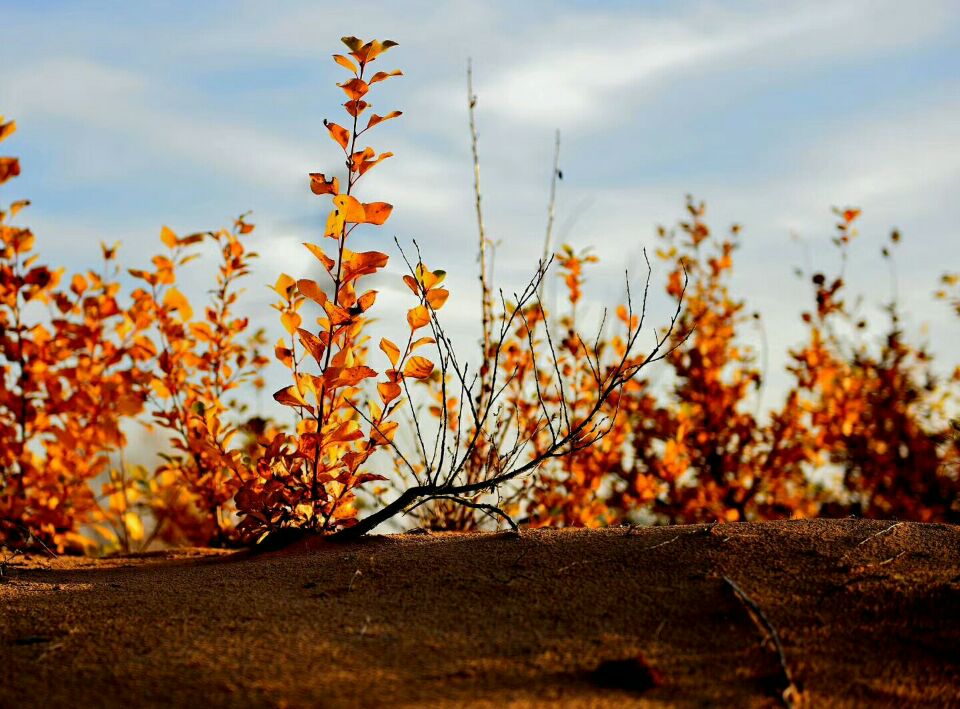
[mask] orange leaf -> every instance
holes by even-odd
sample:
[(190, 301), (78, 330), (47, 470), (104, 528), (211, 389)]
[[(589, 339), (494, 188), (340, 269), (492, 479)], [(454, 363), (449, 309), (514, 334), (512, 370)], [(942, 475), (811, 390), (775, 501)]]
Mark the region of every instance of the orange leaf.
[(357, 166), (357, 170), (360, 175), (364, 174), (375, 166), (380, 162), (388, 158), (393, 156), (393, 152), (384, 152), (378, 156), (376, 160), (366, 160), (362, 162)]
[(424, 357), (418, 356), (412, 356), (408, 361), (404, 369), (404, 376), (419, 379), (423, 379), (431, 375), (434, 369), (434, 363)]
[(82, 294), (87, 288), (88, 284), (85, 278), (80, 274), (75, 274), (71, 282), (71, 290), (78, 296)]
[(430, 323), (430, 314), (425, 306), (420, 305), (408, 311), (407, 320), (412, 330), (415, 330), (425, 326)]
[(362, 366), (350, 367), (345, 368), (341, 371), (337, 381), (337, 386), (354, 386), (365, 379), (377, 376), (377, 372), (369, 367), (360, 365)]
[(314, 407), (308, 404), (295, 385), (290, 385), (274, 393), (273, 398), (278, 402), (284, 405), (295, 407), (303, 407), (313, 413)]
[(298, 328), (302, 321), (302, 319), (300, 315), (294, 312), (286, 312), (281, 314), (281, 322), (288, 333), (293, 334)]
[(20, 165), (17, 158), (4, 157), (0, 157), (0, 184), (20, 175)]
[(16, 130), (16, 121), (11, 121), (3, 124), (3, 118), (4, 117), (0, 116), (0, 141), (4, 140), (14, 133)]
[(371, 224), (381, 226), (389, 217), (393, 208), (390, 204), (382, 202), (375, 202), (373, 203), (366, 203), (362, 205), (365, 213), (365, 222)]
[(338, 85), (346, 94), (351, 100), (358, 100), (364, 96), (369, 91), (369, 87), (367, 83), (361, 79), (355, 78)]
[(354, 253), (344, 248), (342, 267), (342, 282), (348, 283), (363, 275), (369, 275), (386, 266), (389, 257), (384, 253), (376, 251)]
[(382, 382), (377, 385), (378, 392), (384, 404), (385, 405), (400, 396), (402, 390), (401, 389), (400, 385), (394, 382)]
[(350, 100), (343, 104), (348, 114), (353, 117), (357, 117), (370, 106), (366, 101), (360, 100)]
[(434, 310), (439, 310), (446, 301), (449, 295), (449, 291), (445, 289), (434, 289), (429, 291), (426, 296), (426, 300)]
[(311, 190), (315, 195), (331, 194), (335, 195), (339, 194), (339, 181), (337, 177), (333, 177), (331, 181), (327, 181), (323, 173), (310, 173), (309, 176), (311, 179)]
[(177, 245), (178, 240), (176, 234), (166, 226), (161, 227), (161, 233), (160, 237), (163, 244), (172, 249)]
[(360, 309), (361, 312), (364, 312), (370, 308), (375, 302), (377, 291), (372, 290), (366, 292), (357, 300), (356, 307)]
[(387, 356), (393, 366), (396, 366), (400, 353), (399, 347), (394, 343), (386, 338), (382, 338), (379, 347)]
[(372, 85), (373, 84), (387, 79), (388, 78), (396, 76), (403, 76), (402, 71), (398, 70), (396, 70), (389, 72), (378, 72), (371, 77), (368, 83)]
[(342, 55), (334, 54), (333, 57), (336, 62), (343, 67), (353, 72), (353, 73), (358, 74), (359, 70), (357, 66), (348, 58)]
[[(377, 40), (373, 40), (353, 50), (351, 53), (357, 60), (364, 64), (374, 60), (378, 56), (390, 48), (398, 44), (390, 39), (382, 42)], [(345, 39), (360, 41), (353, 37)]]
[(328, 256), (324, 252), (318, 245), (308, 243), (304, 243), (304, 245), (324, 266), (328, 272), (332, 273), (336, 263)]
[(325, 350), (325, 345), (317, 336), (310, 332), (299, 327), (297, 331), (301, 342), (318, 364), (321, 364), (321, 360)]
[[(400, 423), (394, 421), (381, 423), (378, 427), (372, 429), (370, 437), (373, 443), (377, 445), (388, 445), (393, 439)], [(357, 484), (361, 484), (361, 477), (363, 482), (370, 480), (387, 479), (380, 476), (368, 477), (371, 474), (365, 474), (357, 477)]]
[(393, 111), (383, 116), (375, 114), (371, 115), (366, 128), (369, 129), (382, 122), (398, 117), (402, 115), (402, 111)]
[(339, 125), (330, 121), (324, 120), (324, 124), (327, 128), (332, 138), (346, 151), (350, 140), (350, 133), (346, 129)]
[(327, 295), (319, 286), (315, 281), (308, 279), (301, 279), (297, 281), (297, 288), (300, 293), (318, 304), (322, 306), (327, 300)]
[(409, 275), (405, 275), (402, 277), (404, 282), (416, 296), (420, 296), (421, 292), (420, 287), (416, 279)]

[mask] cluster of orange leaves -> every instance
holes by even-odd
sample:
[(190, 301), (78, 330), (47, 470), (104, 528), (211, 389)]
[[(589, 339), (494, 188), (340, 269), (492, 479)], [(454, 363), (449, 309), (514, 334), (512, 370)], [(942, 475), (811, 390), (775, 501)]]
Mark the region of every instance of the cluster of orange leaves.
[[(226, 544), (236, 540), (232, 499), (246, 470), (262, 451), (250, 442), (266, 422), (243, 419), (243, 407), (229, 400), (229, 393), (244, 383), (261, 386), (257, 373), (267, 361), (257, 350), (263, 335), (248, 333), (248, 320), (232, 313), (238, 296), (236, 280), (247, 274), (252, 254), (240, 242), (254, 228), (240, 217), (232, 229), (180, 237), (164, 226), (160, 237), (167, 251), (152, 258), (152, 270), (129, 270), (143, 285), (123, 296), (116, 246), (102, 245), (103, 268), (67, 277), (64, 271), (40, 264), (33, 232), (12, 222), (29, 203), (19, 200), (0, 212), (0, 346), (3, 352), (0, 431), (0, 541), (42, 545), (59, 549), (138, 549), (158, 538), (170, 543)], [(199, 317), (177, 285), (176, 270), (199, 256), (192, 248), (214, 242), (221, 259), (212, 300)], [(158, 466), (127, 465), (126, 454), (130, 422), (168, 431), (171, 446)], [(19, 164), (14, 158), (1, 158), (3, 183), (19, 175)], [(0, 138), (10, 137), (16, 124), (0, 122)]]
[[(506, 302), (495, 318), (506, 334), (497, 346), (484, 345), (479, 371), (485, 379), (472, 406), (483, 411), (494, 371), (505, 373), (505, 395), (487, 429), (460, 432), (459, 400), (447, 394), (446, 377), (420, 349), (436, 344), (435, 314), (448, 300), (444, 272), (417, 263), (403, 279), (415, 297), (404, 341), (379, 340), (386, 367), (380, 373), (370, 366), (369, 312), (378, 294), (362, 284), (388, 264), (387, 253), (348, 249), (359, 226), (382, 227), (394, 208), (385, 202), (361, 202), (355, 194), (361, 177), (391, 155), (358, 142), (370, 130), (401, 112), (370, 113), (370, 88), (402, 72), (371, 72), (370, 66), (396, 43), (345, 38), (348, 53), (333, 58), (350, 76), (342, 84), (347, 125), (324, 121), (328, 134), (344, 153), (345, 178), (310, 173), (310, 191), (332, 202), (321, 244), (304, 244), (326, 274), (324, 282), (281, 274), (273, 287), (284, 336), (274, 347), (275, 358), (289, 371), (291, 383), (273, 395), (297, 420), (292, 430), (248, 414), (237, 389), (262, 387), (264, 335), (234, 311), (254, 254), (244, 243), (254, 227), (240, 216), (230, 229), (179, 236), (164, 226), (159, 237), (166, 251), (153, 257), (151, 268), (128, 270), (137, 287), (124, 293), (114, 247), (102, 246), (103, 268), (72, 275), (39, 263), (32, 231), (13, 222), (28, 202), (14, 202), (0, 211), (0, 543), (43, 544), (58, 549), (143, 548), (156, 539), (169, 543), (224, 544), (256, 541), (283, 527), (333, 533), (358, 523), (358, 492), (381, 480), (374, 454), (394, 446), (400, 409), (411, 400), (410, 382), (424, 384), (441, 427), (475, 442), (464, 468), (467, 483), (489, 479), (510, 435), (530, 442), (530, 457), (552, 449), (556, 434), (540, 413), (560, 410), (567, 431), (588, 420), (607, 353), (614, 362), (630, 351), (625, 337), (644, 317), (624, 304), (593, 339), (579, 334), (585, 268), (597, 258), (566, 246), (555, 256), (569, 306), (560, 314), (548, 313), (540, 301), (522, 308)], [(688, 217), (674, 230), (660, 229), (658, 258), (670, 268), (665, 292), (686, 304), (670, 335), (667, 384), (635, 378), (603, 401), (608, 430), (591, 446), (577, 447), (496, 493), (498, 505), (532, 525), (598, 526), (642, 521), (683, 522), (779, 518), (823, 513), (959, 521), (960, 445), (953, 409), (960, 370), (938, 379), (928, 352), (905, 341), (895, 301), (888, 308), (890, 325), (880, 347), (871, 347), (859, 318), (845, 300), (843, 277), (811, 276), (816, 307), (803, 316), (807, 342), (789, 354), (793, 387), (777, 409), (762, 414), (754, 404), (765, 377), (752, 348), (743, 344), (742, 327), (760, 319), (729, 291), (740, 229), (718, 238), (706, 224), (704, 205), (687, 200)], [(178, 285), (178, 273), (208, 246), (220, 260), (210, 302), (198, 314)], [(166, 431), (168, 446), (154, 467), (125, 462), (131, 423)], [(467, 530), (481, 525), (478, 509), (440, 498), (419, 511), (422, 524)], [(844, 262), (859, 211), (839, 210), (836, 243)], [(960, 316), (959, 277), (946, 273), (939, 294)], [(839, 486), (814, 484), (811, 473), (824, 466), (840, 475)], [(0, 186), (21, 171), (16, 158), (0, 157)], [(16, 130), (0, 118), (0, 142)], [(415, 477), (425, 471), (404, 460)]]
[[(546, 469), (529, 488), (528, 507), (531, 524), (597, 526), (646, 520), (674, 523), (852, 514), (871, 517), (954, 522), (960, 520), (960, 439), (956, 408), (960, 368), (938, 379), (929, 352), (906, 342), (895, 301), (887, 306), (889, 325), (878, 347), (863, 334), (866, 327), (844, 300), (844, 278), (810, 274), (816, 308), (802, 315), (808, 342), (791, 351), (788, 368), (794, 383), (779, 407), (762, 416), (754, 403), (764, 377), (756, 356), (737, 331), (760, 315), (745, 313), (746, 302), (733, 298), (728, 285), (740, 230), (735, 226), (726, 238), (715, 238), (704, 220), (705, 206), (688, 200), (689, 219), (676, 230), (660, 229), (659, 259), (674, 264), (665, 289), (674, 297), (682, 291), (685, 273), (691, 281), (684, 294), (686, 306), (674, 337), (685, 342), (667, 360), (671, 383), (666, 391), (647, 380), (630, 381), (607, 408), (617, 424), (601, 442)], [(838, 210), (837, 234), (833, 241), (845, 263), (859, 209)], [(575, 384), (589, 360), (569, 342), (570, 352), (564, 379)], [(568, 265), (569, 250), (562, 258), (570, 303), (576, 305), (582, 289)], [(938, 297), (948, 301), (958, 278), (945, 274)], [(900, 236), (896, 231), (882, 253), (888, 259)], [(840, 479), (833, 485), (816, 478), (828, 471)], [(559, 325), (573, 332), (568, 315)], [(628, 314), (620, 307), (618, 317), (625, 322)]]
[[(333, 242), (329, 255), (321, 244), (304, 244), (330, 278), (327, 289), (314, 280), (281, 275), (274, 287), (279, 299), (275, 306), (289, 337), (277, 343), (276, 356), (292, 374), (293, 383), (274, 394), (276, 401), (295, 410), (299, 420), (294, 434), (277, 433), (267, 444), (268, 451), (235, 497), (242, 517), (239, 529), (245, 539), (256, 540), (276, 529), (288, 527), (324, 532), (350, 527), (357, 522), (356, 490), (367, 483), (387, 478), (366, 468), (375, 451), (390, 444), (399, 425), (395, 415), (406, 399), (403, 395), (408, 380), (424, 380), (434, 371), (434, 363), (414, 351), (435, 341), (419, 334), (430, 322), (430, 309), (439, 310), (447, 299), (448, 291), (440, 287), (444, 274), (421, 265), (403, 278), (420, 302), (407, 312), (408, 338), (403, 347), (383, 337), (378, 347), (390, 362), (382, 377), (368, 365), (367, 314), (376, 299), (377, 290), (361, 291), (361, 281), (386, 267), (389, 257), (381, 251), (353, 252), (346, 245), (360, 225), (382, 226), (393, 209), (385, 202), (361, 202), (353, 195), (362, 175), (393, 154), (359, 147), (358, 140), (375, 126), (402, 113), (372, 114), (361, 128), (361, 116), (371, 107), (367, 100), (371, 86), (402, 73), (398, 71), (368, 73), (371, 63), (396, 43), (346, 38), (349, 55), (334, 55), (334, 60), (353, 76), (339, 85), (347, 97), (348, 128), (325, 120), (329, 134), (345, 153), (346, 181), (320, 173), (310, 174), (312, 192), (319, 196), (331, 195), (332, 203), (324, 235)], [(301, 311), (305, 305), (320, 311), (312, 326), (306, 326)], [(376, 381), (376, 398), (364, 397), (364, 383)]]

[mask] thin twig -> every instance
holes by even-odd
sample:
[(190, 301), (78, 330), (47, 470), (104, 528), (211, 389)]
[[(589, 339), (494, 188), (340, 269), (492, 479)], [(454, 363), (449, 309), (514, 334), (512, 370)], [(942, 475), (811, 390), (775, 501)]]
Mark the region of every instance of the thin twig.
[(903, 522), (895, 522), (882, 530), (866, 538), (860, 542), (856, 546), (857, 548), (865, 544), (873, 539), (884, 535), (890, 532), (894, 529), (904, 524)]
[(778, 633), (759, 605), (738, 585), (730, 578), (724, 574), (723, 580), (730, 586), (738, 600), (748, 608), (754, 621), (761, 630), (765, 632), (772, 641), (776, 650), (782, 672), (787, 684), (782, 696), (784, 703), (789, 707), (793, 706), (793, 700), (798, 693), (798, 689), (794, 681), (786, 659), (785, 653)]
[(683, 534), (677, 534), (677, 535), (666, 541), (646, 547), (643, 551), (648, 551), (654, 549), (665, 546), (674, 542), (678, 540)]
[[(548, 204), (548, 214), (543, 253), (542, 262), (546, 263), (550, 259), (552, 248), (552, 236), (555, 214), (556, 192), (557, 180), (562, 177), (559, 167), (560, 143), (560, 131), (557, 130), (555, 136), (555, 145), (553, 165), (551, 179), (550, 194)], [(542, 300), (544, 296), (544, 291), (545, 281), (540, 284), (538, 291), (538, 300)]]

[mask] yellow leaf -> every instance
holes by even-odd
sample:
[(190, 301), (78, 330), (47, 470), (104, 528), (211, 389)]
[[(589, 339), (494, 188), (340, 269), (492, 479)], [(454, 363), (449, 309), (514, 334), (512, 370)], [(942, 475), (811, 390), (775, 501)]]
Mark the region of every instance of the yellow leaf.
[(393, 366), (396, 366), (400, 353), (398, 346), (391, 341), (383, 337), (380, 342), (380, 348), (387, 356)]
[(281, 316), (281, 322), (288, 333), (293, 334), (298, 328), (302, 322), (302, 318), (298, 313), (292, 312), (284, 312)]
[(336, 62), (340, 65), (356, 74), (359, 73), (358, 67), (348, 58), (342, 55), (335, 54), (333, 57)]
[(342, 215), (346, 222), (355, 223), (363, 223), (366, 217), (364, 207), (358, 200), (350, 195), (339, 195), (334, 198), (333, 202)]
[(124, 514), (124, 523), (127, 530), (127, 533), (130, 539), (136, 541), (143, 539), (144, 533), (142, 522), (139, 516), (131, 511), (129, 511)]
[(276, 293), (283, 298), (289, 298), (291, 290), (296, 283), (296, 281), (290, 276), (284, 273), (282, 273), (278, 278), (273, 288)]
[(163, 226), (161, 229), (161, 233), (160, 237), (162, 242), (169, 248), (174, 248), (177, 244), (178, 240), (176, 235), (168, 226)]
[(192, 318), (193, 312), (188, 300), (177, 288), (171, 287), (166, 292), (163, 303), (165, 308), (176, 310), (183, 321), (188, 321)]

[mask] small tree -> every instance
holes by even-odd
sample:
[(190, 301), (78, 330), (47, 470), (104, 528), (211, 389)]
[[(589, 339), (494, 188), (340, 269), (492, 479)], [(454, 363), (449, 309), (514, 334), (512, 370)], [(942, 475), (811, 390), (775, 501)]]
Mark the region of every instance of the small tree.
[[(591, 394), (573, 411), (564, 395), (543, 394), (565, 389), (557, 349), (549, 338), (545, 354), (535, 358), (530, 320), (541, 307), (536, 293), (548, 267), (542, 262), (530, 282), (510, 300), (500, 293), (501, 318), (494, 324), (484, 292), (484, 365), (475, 372), (459, 358), (437, 314), (450, 294), (441, 286), (446, 273), (426, 267), (418, 249), (415, 261), (402, 252), (408, 272), (403, 279), (417, 299), (407, 314), (408, 336), (403, 347), (383, 338), (378, 346), (391, 364), (376, 385), (377, 401), (364, 392), (363, 384), (379, 377), (367, 364), (366, 314), (374, 302), (376, 291), (359, 292), (358, 282), (386, 265), (388, 256), (381, 252), (354, 253), (345, 246), (358, 225), (383, 225), (393, 208), (388, 203), (361, 203), (353, 194), (362, 175), (392, 154), (359, 148), (357, 140), (372, 127), (401, 114), (372, 115), (361, 129), (359, 119), (369, 106), (366, 99), (372, 85), (401, 73), (397, 71), (368, 74), (369, 65), (396, 43), (346, 38), (350, 56), (334, 55), (334, 60), (353, 75), (343, 84), (350, 129), (325, 121), (329, 134), (346, 154), (345, 190), (338, 177), (311, 174), (312, 192), (333, 197), (325, 235), (337, 244), (331, 256), (317, 244), (306, 245), (331, 278), (330, 293), (314, 281), (282, 275), (275, 285), (282, 322), (291, 338), (278, 343), (277, 356), (291, 372), (295, 383), (277, 392), (275, 399), (295, 410), (300, 418), (296, 437), (275, 436), (252, 479), (246, 481), (236, 497), (243, 535), (252, 540), (284, 526), (335, 534), (339, 539), (361, 535), (396, 515), (433, 502), (453, 503), (514, 522), (498, 504), (483, 498), (536, 471), (544, 462), (588, 449), (609, 433), (609, 420), (602, 415), (607, 401), (646, 366), (668, 355), (670, 334), (680, 311), (680, 302), (666, 334), (655, 336), (655, 347), (643, 356), (636, 353), (644, 322), (646, 297), (636, 320), (628, 301), (630, 327), (618, 357), (608, 357), (596, 347), (584, 350), (591, 363)], [(357, 488), (385, 477), (366, 469), (375, 450), (388, 447), (406, 471), (410, 484), (394, 499), (359, 521), (353, 501)], [(397, 410), (413, 396), (409, 384), (433, 376), (438, 388), (437, 422), (432, 432), (414, 406), (411, 411), (415, 451), (407, 455), (395, 442)], [(317, 331), (304, 328), (300, 311), (307, 302), (322, 309)], [(509, 390), (529, 392), (533, 406), (520, 407), (505, 394)], [(433, 360), (413, 353), (421, 347), (433, 348)], [(305, 370), (308, 362), (319, 369), (316, 375)], [(548, 443), (536, 444), (546, 434)]]

